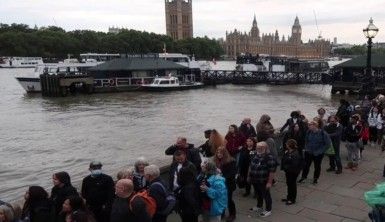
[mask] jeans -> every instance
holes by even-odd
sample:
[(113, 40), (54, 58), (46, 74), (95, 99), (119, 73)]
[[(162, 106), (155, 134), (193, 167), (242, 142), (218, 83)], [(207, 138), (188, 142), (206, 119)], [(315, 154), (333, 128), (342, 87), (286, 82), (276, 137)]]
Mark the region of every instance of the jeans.
[(357, 145), (357, 142), (348, 142), (347, 141), (346, 146), (348, 153), (348, 161), (353, 163), (357, 163), (357, 162), (359, 158), (359, 149)]
[(302, 178), (307, 178), (310, 168), (312, 162), (314, 162), (314, 179), (318, 179), (320, 175), (321, 169), (321, 165), (324, 154), (321, 154), (317, 156), (314, 156), (314, 155), (307, 152), (305, 152), (305, 165), (302, 172)]
[(263, 206), (263, 201), (265, 201), (266, 207), (266, 211), (271, 211), (272, 209), (272, 200), (270, 192), (270, 189), (266, 189), (266, 183), (255, 183), (257, 184), (253, 184), (254, 189), (257, 194), (257, 206), (258, 208), (262, 208)]

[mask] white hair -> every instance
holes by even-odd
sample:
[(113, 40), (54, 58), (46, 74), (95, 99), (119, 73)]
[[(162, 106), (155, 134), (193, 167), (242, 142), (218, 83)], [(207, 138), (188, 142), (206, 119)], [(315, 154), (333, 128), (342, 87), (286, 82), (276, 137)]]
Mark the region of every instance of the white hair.
[(138, 165), (144, 164), (142, 165), (147, 166), (149, 165), (149, 163), (145, 157), (139, 157), (135, 162), (134, 164), (136, 172), (137, 170), (138, 172)]
[(153, 177), (154, 178), (156, 178), (160, 176), (160, 170), (158, 166), (156, 165), (148, 165), (150, 166), (146, 166), (144, 169), (144, 173), (145, 175), (149, 175)]

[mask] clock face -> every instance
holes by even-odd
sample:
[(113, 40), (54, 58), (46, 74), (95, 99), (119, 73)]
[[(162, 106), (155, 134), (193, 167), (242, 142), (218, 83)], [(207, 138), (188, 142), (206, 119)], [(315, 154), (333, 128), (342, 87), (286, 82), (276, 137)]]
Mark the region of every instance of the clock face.
[(293, 33), (297, 33), (297, 29), (293, 29), (292, 31)]

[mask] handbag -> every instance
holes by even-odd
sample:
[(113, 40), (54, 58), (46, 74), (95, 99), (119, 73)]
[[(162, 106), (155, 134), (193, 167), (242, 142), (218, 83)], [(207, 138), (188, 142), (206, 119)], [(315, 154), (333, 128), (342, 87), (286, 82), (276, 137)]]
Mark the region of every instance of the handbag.
[(326, 155), (331, 156), (335, 155), (335, 151), (332, 143), (330, 143), (330, 145), (326, 151), (325, 152)]

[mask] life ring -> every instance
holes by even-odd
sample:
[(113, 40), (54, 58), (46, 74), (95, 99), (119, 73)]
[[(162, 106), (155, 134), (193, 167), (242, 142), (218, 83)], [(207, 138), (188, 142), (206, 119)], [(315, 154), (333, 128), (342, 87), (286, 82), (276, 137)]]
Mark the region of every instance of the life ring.
[(115, 80), (114, 79), (110, 79), (109, 82), (110, 87), (111, 86), (115, 86)]

